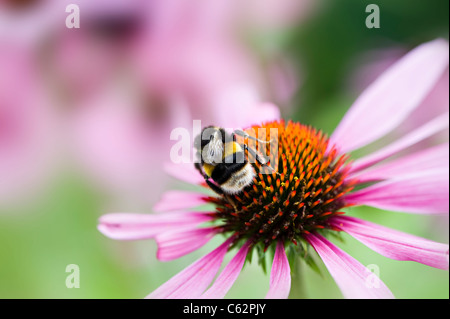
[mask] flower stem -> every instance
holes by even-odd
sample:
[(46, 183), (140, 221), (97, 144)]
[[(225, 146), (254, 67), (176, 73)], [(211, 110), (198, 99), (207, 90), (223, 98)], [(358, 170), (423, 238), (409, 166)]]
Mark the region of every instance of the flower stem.
[(304, 282), (302, 276), (302, 270), (301, 261), (297, 258), (293, 260), (293, 264), (291, 270), (291, 289), (288, 298), (291, 299), (306, 299), (307, 297), (304, 287)]

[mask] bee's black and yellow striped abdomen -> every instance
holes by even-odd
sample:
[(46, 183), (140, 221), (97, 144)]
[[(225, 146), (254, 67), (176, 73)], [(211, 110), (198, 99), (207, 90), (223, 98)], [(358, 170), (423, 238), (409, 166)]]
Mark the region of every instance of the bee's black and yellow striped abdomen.
[(211, 178), (220, 188), (223, 191), (230, 194), (235, 194), (240, 192), (245, 187), (251, 184), (255, 175), (253, 167), (249, 164), (242, 146), (233, 139), (230, 135), (226, 135), (225, 131), (221, 128), (213, 127), (208, 127), (209, 131), (209, 141), (208, 138), (208, 134), (201, 142), (197, 142), (197, 145), (201, 145), (200, 154), (204, 150), (208, 151), (210, 146), (214, 151), (221, 140), (222, 144), (222, 157), (220, 163), (206, 163), (202, 157), (201, 162), (201, 166), (206, 176), (205, 178)]

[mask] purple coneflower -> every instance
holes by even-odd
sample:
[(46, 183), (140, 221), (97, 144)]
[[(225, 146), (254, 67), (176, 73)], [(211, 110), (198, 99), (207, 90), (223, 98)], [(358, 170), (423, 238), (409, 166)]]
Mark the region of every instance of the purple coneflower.
[[(394, 294), (379, 280), (376, 288), (367, 284), (368, 276), (375, 276), (367, 268), (325, 238), (333, 232), (346, 232), (373, 250), (391, 259), (414, 261), (441, 269), (448, 269), (448, 246), (345, 215), (346, 207), (364, 205), (395, 211), (426, 214), (448, 213), (448, 142), (401, 156), (406, 149), (448, 127), (448, 113), (431, 120), (395, 141), (368, 155), (351, 161), (348, 153), (369, 144), (391, 132), (421, 103), (448, 67), (448, 43), (443, 40), (436, 40), (420, 46), (408, 54), (380, 77), (359, 97), (330, 137), (311, 127), (289, 121), (277, 120), (250, 127), (255, 131), (260, 128), (266, 128), (268, 140), (270, 128), (278, 129), (278, 144), (267, 146), (266, 151), (272, 163), (278, 161), (275, 173), (263, 174), (261, 164), (253, 164), (256, 174), (252, 184), (236, 195), (210, 196), (200, 193), (181, 191), (168, 191), (154, 209), (165, 213), (152, 215), (115, 213), (100, 217), (99, 231), (112, 238), (126, 240), (155, 238), (158, 245), (157, 258), (163, 261), (173, 260), (200, 248), (214, 236), (220, 235), (226, 238), (221, 245), (180, 272), (150, 294), (148, 298), (223, 298), (239, 275), (248, 254), (253, 251), (262, 256), (270, 251), (274, 255), (267, 298), (287, 298), (291, 288), (291, 272), (286, 252), (288, 248), (302, 257), (308, 247), (313, 246), (346, 298), (392, 298)], [(172, 175), (190, 183), (204, 184), (203, 178), (194, 168), (193, 164), (170, 164), (165, 167)], [(185, 212), (204, 203), (214, 204), (215, 210), (207, 212)], [(233, 258), (216, 277), (226, 253), (237, 249)]]

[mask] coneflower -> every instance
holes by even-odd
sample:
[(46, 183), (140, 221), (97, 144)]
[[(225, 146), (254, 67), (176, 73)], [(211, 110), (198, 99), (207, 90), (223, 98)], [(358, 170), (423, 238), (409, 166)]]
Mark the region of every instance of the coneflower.
[[(438, 117), (377, 151), (354, 161), (349, 153), (384, 136), (398, 126), (426, 96), (448, 67), (448, 42), (437, 40), (420, 46), (404, 57), (369, 87), (354, 104), (331, 136), (311, 127), (290, 121), (274, 120), (250, 127), (248, 133), (265, 129), (268, 141), (270, 129), (276, 129), (279, 143), (270, 143), (264, 150), (275, 167), (271, 173), (256, 161), (251, 161), (256, 173), (253, 183), (238, 194), (210, 196), (200, 193), (181, 191), (169, 191), (155, 207), (155, 211), (165, 213), (152, 215), (112, 213), (100, 217), (99, 230), (107, 236), (117, 239), (142, 239), (155, 238), (158, 245), (157, 258), (163, 261), (173, 260), (200, 248), (214, 236), (225, 236), (223, 244), (176, 275), (150, 294), (149, 298), (223, 298), (239, 275), (248, 254), (255, 251), (262, 259), (270, 250), (274, 253), (267, 298), (287, 298), (291, 285), (291, 273), (286, 251), (293, 251), (301, 258), (310, 245), (316, 250), (346, 298), (393, 298), (391, 291), (379, 280), (376, 289), (367, 285), (369, 270), (326, 238), (332, 233), (344, 231), (375, 251), (392, 259), (414, 261), (442, 269), (448, 269), (448, 245), (434, 242), (345, 215), (347, 206), (366, 205), (396, 211), (429, 214), (448, 213), (448, 142), (392, 159), (393, 156), (448, 127), (448, 113)], [(168, 164), (166, 168), (169, 173), (189, 183), (205, 185), (203, 178), (194, 168), (194, 164)], [(215, 210), (207, 212), (185, 212), (204, 203), (214, 204)], [(226, 253), (237, 249), (233, 258), (216, 278)]]

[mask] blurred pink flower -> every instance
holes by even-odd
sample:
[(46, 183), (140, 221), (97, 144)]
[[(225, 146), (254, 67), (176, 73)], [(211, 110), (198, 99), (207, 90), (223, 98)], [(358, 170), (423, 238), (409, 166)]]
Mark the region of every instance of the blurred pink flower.
[[(182, 98), (194, 118), (210, 123), (220, 123), (222, 114), (216, 112), (224, 107), (229, 114), (237, 114), (240, 110), (251, 107), (265, 98), (261, 89), (262, 74), (258, 67), (257, 59), (230, 33), (229, 17), (231, 4), (223, 1), (200, 1), (200, 5), (193, 7), (189, 1), (168, 1), (154, 3), (151, 7), (153, 14), (145, 33), (138, 41), (135, 52), (136, 69), (144, 84), (149, 95), (156, 95), (158, 101), (164, 102), (164, 97), (178, 96)], [(170, 107), (170, 105), (164, 104), (158, 107)]]
[(319, 7), (319, 3), (317, 1), (307, 0), (268, 0), (264, 1), (252, 0), (245, 0), (241, 1), (235, 1), (240, 8), (241, 16), (242, 20), (241, 23), (255, 30), (263, 30), (263, 32), (269, 30), (277, 30), (286, 28), (300, 23), (314, 13), (315, 10)]
[[(411, 132), (376, 151), (348, 164), (345, 154), (378, 140), (399, 126), (426, 97), (448, 67), (448, 41), (436, 40), (417, 47), (397, 62), (368, 87), (353, 104), (329, 139), (320, 132), (297, 123), (277, 121), (262, 124), (261, 126), (278, 128), (280, 139), (279, 161), (281, 165), (279, 172), (255, 177), (254, 183), (230, 201), (227, 196), (213, 196), (203, 193), (170, 190), (155, 207), (156, 211), (164, 213), (154, 215), (118, 213), (107, 214), (100, 218), (98, 229), (105, 235), (113, 239), (128, 240), (155, 238), (158, 245), (157, 258), (163, 261), (176, 259), (200, 248), (216, 235), (221, 234), (227, 237), (223, 244), (176, 275), (150, 294), (148, 298), (223, 298), (239, 275), (247, 255), (253, 248), (261, 254), (261, 245), (266, 249), (272, 247), (275, 251), (270, 278), (270, 288), (265, 298), (287, 298), (290, 290), (291, 282), (289, 265), (284, 246), (289, 245), (302, 256), (306, 254), (297, 243), (304, 240), (316, 250), (346, 298), (393, 298), (392, 293), (376, 275), (324, 237), (329, 232), (344, 231), (375, 251), (391, 259), (413, 261), (441, 269), (448, 269), (448, 245), (435, 242), (344, 215), (341, 210), (348, 206), (365, 205), (395, 211), (425, 214), (448, 214), (449, 191), (448, 186), (448, 142), (434, 147), (420, 150), (407, 157), (394, 158), (405, 149), (448, 127), (448, 114), (441, 115), (421, 125)], [(165, 166), (168, 173), (191, 184), (202, 184), (203, 177), (197, 173), (192, 164), (171, 164)], [(227, 252), (236, 246), (241, 248), (213, 282)], [(208, 212), (190, 211), (202, 203), (215, 204), (218, 210)], [(200, 227), (213, 220), (212, 226)], [(258, 172), (261, 166), (254, 165)], [(367, 187), (368, 180), (374, 183)]]
[(44, 189), (45, 182), (53, 171), (58, 160), (57, 152), (58, 138), (57, 132), (58, 128), (56, 115), (51, 108), (53, 102), (39, 79), (35, 65), (27, 50), (16, 47), (0, 44), (0, 94), (0, 205), (12, 203), (18, 200), (24, 202), (37, 191)]
[(56, 21), (64, 23), (64, 19), (57, 19), (62, 17), (66, 14), (64, 8), (54, 5), (58, 2), (45, 0), (43, 1), (0, 1), (0, 42), (4, 45), (20, 46), (29, 50), (33, 50), (44, 41), (45, 37), (55, 25)]
[(170, 144), (170, 131), (172, 127), (189, 127), (193, 124), (188, 122), (190, 118), (189, 110), (181, 104), (174, 101), (170, 108), (165, 109), (159, 118), (157, 114), (149, 114), (148, 106), (131, 90), (119, 85), (111, 87), (104, 93), (94, 97), (74, 112), (69, 121), (69, 130), (72, 134), (71, 141), (74, 157), (79, 160), (86, 173), (86, 177), (92, 181), (98, 187), (120, 195), (127, 200), (140, 201), (144, 203), (153, 203), (159, 195), (158, 189), (163, 188), (167, 180), (161, 170), (161, 163), (167, 160), (168, 148)]

